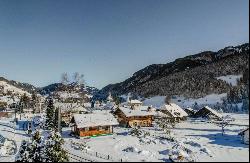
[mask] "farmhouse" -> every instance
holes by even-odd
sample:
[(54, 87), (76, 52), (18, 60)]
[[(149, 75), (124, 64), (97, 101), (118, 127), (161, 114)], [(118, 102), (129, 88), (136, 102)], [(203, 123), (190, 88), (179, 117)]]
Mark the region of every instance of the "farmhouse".
[(105, 113), (101, 113), (81, 114), (74, 114), (71, 120), (72, 133), (77, 136), (83, 137), (86, 136), (94, 136), (113, 133), (113, 126), (119, 125), (119, 124), (112, 114), (106, 112)]
[(211, 119), (217, 120), (221, 120), (222, 116), (222, 115), (218, 113), (218, 112), (213, 109), (209, 108), (211, 107), (206, 106), (204, 107), (195, 113), (194, 117), (199, 118), (199, 117)]
[(125, 106), (121, 107), (118, 107), (116, 111), (114, 113), (118, 118), (118, 122), (119, 122), (121, 126), (128, 127), (136, 127), (138, 126), (143, 127), (147, 127), (152, 126), (153, 117), (155, 114), (155, 113), (151, 107), (145, 106), (135, 106), (137, 107), (129, 106)]
[(239, 134), (242, 138), (243, 143), (245, 144), (249, 144), (249, 128), (248, 128), (244, 130), (239, 133)]
[(171, 118), (170, 119), (175, 121), (186, 120), (186, 119), (188, 115), (182, 108), (177, 105), (173, 103), (171, 103), (163, 105), (160, 109), (161, 111), (162, 112), (167, 115), (167, 117)]
[(127, 102), (128, 106), (131, 106), (129, 107), (134, 108), (142, 106), (143, 103), (141, 101), (137, 100), (130, 100)]
[(191, 117), (195, 115), (195, 110), (189, 107), (184, 110), (188, 115), (189, 116)]

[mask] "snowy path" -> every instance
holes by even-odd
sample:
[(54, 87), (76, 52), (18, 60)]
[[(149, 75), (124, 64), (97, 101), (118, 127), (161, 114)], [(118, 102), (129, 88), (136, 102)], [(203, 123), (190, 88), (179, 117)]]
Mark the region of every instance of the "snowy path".
[[(10, 140), (16, 141), (15, 142), (17, 146), (17, 151), (19, 151), (19, 148), (21, 144), (22, 140), (24, 140), (28, 139), (28, 137), (25, 132), (20, 130), (16, 130), (16, 126), (12, 124), (8, 121), (0, 121), (0, 132), (2, 136), (9, 139)], [(6, 157), (0, 157), (0, 162), (14, 162), (15, 160), (15, 156), (10, 156)]]

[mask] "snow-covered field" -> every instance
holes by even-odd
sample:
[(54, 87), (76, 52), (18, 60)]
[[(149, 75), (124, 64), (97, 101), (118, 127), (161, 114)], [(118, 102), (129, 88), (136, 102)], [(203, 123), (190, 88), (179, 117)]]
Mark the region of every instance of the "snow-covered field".
[[(214, 124), (191, 119), (176, 125), (175, 129), (172, 129), (172, 135), (175, 141), (173, 142), (162, 138), (165, 134), (153, 127), (151, 128), (143, 128), (143, 131), (150, 133), (150, 136), (142, 137), (138, 138), (138, 137), (129, 135), (130, 129), (117, 127), (114, 131), (116, 134), (108, 136), (104, 136), (86, 139), (75, 139), (69, 136), (70, 129), (64, 129), (64, 135), (66, 142), (66, 146), (68, 150), (75, 154), (85, 158), (94, 159), (101, 161), (105, 161), (105, 159), (93, 158), (96, 152), (106, 158), (109, 156), (111, 160), (118, 161), (122, 159), (124, 161), (169, 161), (169, 155), (175, 150), (171, 149), (176, 145), (178, 150), (184, 155), (180, 147), (184, 147), (188, 152), (187, 156), (192, 158), (196, 161), (213, 161), (211, 162), (220, 161), (249, 161), (249, 146), (242, 143), (238, 133), (249, 125), (249, 115), (243, 114), (229, 114), (236, 119), (234, 125), (226, 127), (226, 135), (222, 136), (221, 132), (221, 128)], [(72, 148), (70, 144), (71, 140), (74, 142), (86, 144), (89, 148), (87, 154), (83, 151)]]
[[(113, 130), (115, 134), (106, 136), (94, 137), (85, 139), (83, 138), (79, 139), (69, 136), (70, 128), (64, 128), (62, 133), (65, 141), (64, 147), (71, 153), (73, 154), (92, 161), (146, 161), (169, 162), (169, 154), (178, 154), (180, 153), (188, 159), (196, 161), (209, 161), (213, 162), (218, 161), (225, 161), (229, 162), (234, 161), (249, 161), (249, 146), (242, 143), (241, 139), (238, 135), (239, 132), (249, 126), (249, 115), (245, 114), (225, 114), (235, 118), (233, 125), (226, 128), (226, 133), (223, 137), (221, 133), (221, 128), (212, 123), (202, 121), (195, 119), (189, 119), (176, 125), (176, 127), (171, 130), (171, 136), (174, 139), (166, 139), (166, 134), (162, 131), (157, 129), (157, 127), (142, 128), (141, 130), (145, 133), (150, 133), (150, 137), (143, 134), (140, 137), (129, 135), (131, 129), (117, 127)], [(22, 140), (30, 139), (25, 132), (12, 127), (10, 121), (13, 119), (0, 119), (0, 134), (4, 137), (10, 140), (14, 140), (19, 148)], [(0, 162), (11, 162), (15, 160), (15, 156), (0, 156)], [(78, 145), (72, 145), (72, 141), (79, 145), (80, 144), (86, 144), (88, 146), (87, 150), (80, 150)]]

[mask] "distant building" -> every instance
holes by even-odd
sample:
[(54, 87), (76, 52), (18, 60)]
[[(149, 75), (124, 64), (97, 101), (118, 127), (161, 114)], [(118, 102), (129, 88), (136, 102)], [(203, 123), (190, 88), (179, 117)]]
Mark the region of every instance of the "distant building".
[(106, 112), (105, 114), (96, 113), (88, 114), (74, 114), (71, 120), (71, 124), (72, 132), (73, 134), (80, 137), (91, 136), (96, 136), (105, 134), (109, 134), (113, 133), (113, 127), (119, 125), (119, 124), (112, 114)]
[(113, 113), (118, 117), (118, 121), (121, 126), (128, 127), (138, 127), (136, 126), (144, 127), (148, 127), (152, 126), (153, 116), (154, 118), (155, 113), (150, 107), (146, 106), (136, 106), (136, 107), (132, 105), (133, 106), (128, 106), (118, 107), (116, 111)]
[(204, 118), (217, 120), (221, 120), (222, 119), (222, 115), (213, 109), (207, 106), (204, 107), (196, 112), (194, 116), (196, 118), (200, 118), (198, 117)]
[(239, 133), (239, 134), (242, 138), (243, 143), (248, 144), (249, 144), (249, 128), (248, 128), (244, 130)]
[(188, 116), (188, 115), (181, 107), (176, 104), (172, 103), (168, 103), (170, 104), (164, 104), (160, 109), (161, 112), (167, 115), (168, 118), (172, 120), (177, 121), (177, 122), (181, 120), (186, 120)]
[(136, 109), (138, 107), (142, 106), (143, 104), (141, 101), (137, 100), (131, 100), (127, 102), (128, 103), (126, 104), (132, 108)]
[(184, 110), (188, 115), (189, 117), (193, 117), (195, 114), (195, 110), (189, 107)]

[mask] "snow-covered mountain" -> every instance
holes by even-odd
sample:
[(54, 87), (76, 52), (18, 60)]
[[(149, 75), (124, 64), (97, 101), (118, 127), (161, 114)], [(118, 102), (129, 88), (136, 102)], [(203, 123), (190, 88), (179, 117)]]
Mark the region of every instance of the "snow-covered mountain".
[(16, 94), (16, 96), (20, 96), (25, 94), (27, 95), (31, 95), (31, 92), (36, 90), (37, 89), (33, 86), (29, 84), (17, 82), (12, 80), (12, 81), (7, 80), (7, 79), (0, 77), (0, 94), (2, 94), (3, 96), (3, 94), (15, 96)]
[(26, 83), (24, 83), (12, 80), (9, 80), (2, 77), (0, 77), (0, 87), (6, 91), (10, 91), (14, 93), (21, 94), (28, 93), (26, 94), (31, 93), (38, 90), (37, 89), (35, 86), (34, 86), (30, 84)]
[[(83, 85), (77, 85), (76, 83), (72, 83), (66, 86), (65, 86), (61, 83), (56, 83), (40, 88), (38, 91), (39, 93), (43, 95), (51, 95), (58, 96), (56, 97), (62, 99), (75, 98), (79, 98), (84, 95), (85, 97), (90, 98), (94, 95), (99, 91), (97, 88)], [(66, 87), (68, 88), (65, 88)]]
[[(241, 76), (247, 72), (249, 68), (249, 43), (247, 43), (242, 45), (233, 47), (234, 46), (227, 47), (222, 49), (217, 52), (207, 51), (174, 60), (176, 61), (165, 64), (153, 64), (145, 68), (134, 73), (132, 77), (122, 82), (109, 85), (100, 90), (99, 95), (100, 96), (106, 97), (109, 92), (116, 95), (121, 95), (129, 93), (133, 93), (145, 97), (175, 95), (184, 96), (190, 98), (201, 98), (210, 94), (218, 94), (227, 93), (231, 88), (231, 84), (225, 81), (230, 75), (237, 76)], [(249, 81), (249, 77), (245, 80)]]

